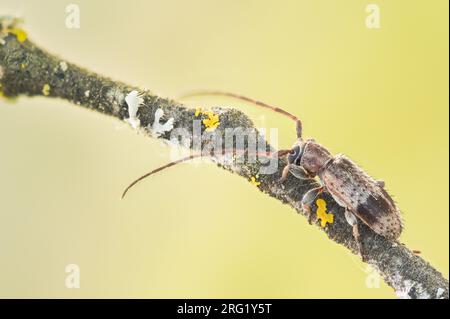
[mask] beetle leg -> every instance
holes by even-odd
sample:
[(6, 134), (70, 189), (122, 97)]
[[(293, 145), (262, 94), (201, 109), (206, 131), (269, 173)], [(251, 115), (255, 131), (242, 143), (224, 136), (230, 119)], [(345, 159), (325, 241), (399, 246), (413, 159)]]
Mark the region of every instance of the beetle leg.
[(283, 183), (287, 178), (289, 174), (289, 168), (290, 164), (287, 164), (283, 169), (281, 178), (277, 181), (280, 183)]
[(363, 252), (363, 248), (362, 243), (360, 239), (360, 236), (357, 217), (351, 212), (349, 210), (345, 210), (345, 217), (347, 221), (352, 227), (353, 236), (357, 244), (358, 250), (358, 252), (362, 259), (362, 261), (366, 261), (366, 258)]
[(312, 179), (310, 175), (308, 173), (303, 167), (298, 165), (290, 164), (289, 167), (289, 171), (292, 175), (301, 180), (307, 180)]
[(287, 178), (289, 174), (290, 173), (298, 179), (303, 180), (309, 180), (313, 179), (303, 167), (298, 165), (291, 164), (287, 164), (284, 168), (282, 172), (282, 176), (279, 180), (280, 183), (283, 183)]
[(309, 224), (312, 224), (312, 219), (313, 215), (311, 211), (311, 205), (319, 194), (323, 192), (324, 188), (325, 187), (321, 186), (312, 189), (305, 193), (301, 201), (302, 208), (306, 214)]

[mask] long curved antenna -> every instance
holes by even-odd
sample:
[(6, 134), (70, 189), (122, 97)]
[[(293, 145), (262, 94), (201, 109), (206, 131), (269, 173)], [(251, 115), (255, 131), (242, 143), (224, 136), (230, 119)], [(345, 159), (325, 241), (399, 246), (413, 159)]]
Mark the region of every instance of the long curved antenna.
[[(167, 168), (171, 167), (177, 164), (197, 158), (202, 157), (202, 156), (201, 152), (197, 154), (193, 154), (172, 162), (157, 168), (141, 176), (132, 182), (124, 191), (121, 198), (123, 199), (129, 190), (135, 185), (139, 182), (148, 177)], [(292, 150), (280, 150), (276, 152), (271, 154), (272, 153), (261, 153), (257, 152), (256, 154), (258, 155), (267, 156), (276, 155), (277, 157), (281, 157), (289, 153)], [(242, 153), (245, 154), (245, 151)], [(222, 155), (226, 154), (223, 153)], [(231, 151), (230, 154), (232, 154)]]
[(121, 198), (123, 199), (130, 188), (137, 184), (139, 182), (147, 177), (165, 169), (180, 163), (197, 158), (202, 156), (202, 154), (194, 154), (189, 156), (188, 156), (172, 162), (157, 168), (144, 175), (143, 175), (132, 182), (124, 191)]
[(196, 91), (185, 94), (179, 97), (179, 99), (187, 98), (197, 96), (204, 96), (208, 95), (219, 96), (224, 96), (234, 98), (241, 100), (269, 109), (273, 111), (281, 114), (287, 117), (296, 122), (297, 139), (302, 137), (302, 124), (299, 118), (292, 114), (276, 106), (271, 105), (242, 95), (229, 92), (222, 91), (208, 90), (203, 90), (201, 91)]

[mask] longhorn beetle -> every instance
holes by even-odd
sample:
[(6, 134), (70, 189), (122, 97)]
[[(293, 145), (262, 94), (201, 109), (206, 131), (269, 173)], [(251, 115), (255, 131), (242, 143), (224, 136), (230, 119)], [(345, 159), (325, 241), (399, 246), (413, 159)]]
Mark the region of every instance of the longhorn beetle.
[[(359, 222), (363, 222), (376, 233), (390, 240), (394, 241), (400, 236), (403, 226), (399, 209), (390, 195), (386, 192), (383, 181), (376, 181), (357, 165), (344, 155), (340, 154), (334, 156), (323, 146), (312, 139), (302, 139), (302, 122), (295, 116), (280, 108), (243, 96), (232, 93), (217, 91), (202, 91), (192, 93), (183, 97), (203, 95), (218, 95), (231, 97), (246, 101), (279, 113), (296, 122), (297, 140), (290, 150), (282, 150), (277, 152), (277, 156), (286, 156), (288, 164), (284, 167), (280, 181), (285, 181), (290, 173), (299, 180), (311, 180), (317, 176), (321, 182), (321, 186), (311, 189), (302, 196), (301, 205), (307, 216), (311, 225), (312, 219), (311, 206), (318, 195), (323, 192), (328, 192), (337, 203), (345, 209), (345, 218), (352, 227), (353, 236), (357, 244), (358, 251), (363, 260), (365, 260), (358, 226)], [(189, 156), (162, 166), (139, 178), (127, 187), (122, 196), (134, 185), (142, 179), (171, 166), (201, 156), (200, 154)]]

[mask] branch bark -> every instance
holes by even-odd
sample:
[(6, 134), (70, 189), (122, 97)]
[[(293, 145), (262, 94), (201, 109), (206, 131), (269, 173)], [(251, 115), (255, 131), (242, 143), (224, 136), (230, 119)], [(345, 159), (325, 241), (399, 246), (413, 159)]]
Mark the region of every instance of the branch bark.
[[(111, 80), (67, 62), (45, 51), (28, 40), (22, 41), (18, 35), (5, 31), (2, 38), (0, 33), (0, 94), (7, 98), (13, 98), (20, 95), (37, 96), (42, 95), (55, 98), (61, 98), (81, 106), (124, 120), (129, 116), (125, 97), (130, 91), (139, 89), (121, 82)], [(449, 298), (449, 282), (434, 267), (403, 245), (391, 242), (376, 234), (369, 227), (362, 226), (361, 237), (369, 264), (373, 266), (396, 292), (399, 297), (414, 298)], [(143, 92), (144, 105), (137, 110), (142, 132), (152, 133), (144, 128), (153, 123), (156, 110), (160, 108), (164, 110), (165, 117), (175, 119), (174, 128), (193, 129), (193, 120), (198, 120), (193, 109), (188, 109), (176, 101), (159, 97), (149, 92)], [(290, 206), (300, 214), (304, 214), (299, 204), (302, 197), (314, 185), (302, 185), (291, 175), (282, 186), (278, 183), (285, 160), (279, 160), (277, 173), (269, 175), (260, 175), (260, 191)], [(330, 239), (357, 254), (357, 249), (350, 227), (345, 220), (343, 209), (337, 205), (329, 195), (322, 193), (321, 197), (326, 201), (329, 211), (334, 211), (335, 221), (323, 228), (316, 224)], [(255, 129), (251, 120), (243, 112), (233, 109), (214, 108), (214, 112), (220, 116), (220, 124), (216, 131), (224, 137), (224, 129), (237, 127)], [(239, 163), (226, 161), (218, 157), (210, 158), (226, 170), (233, 172), (248, 180), (258, 172), (263, 163)], [(157, 137), (167, 141), (169, 133)], [(202, 132), (206, 129), (202, 125)], [(189, 148), (194, 147), (191, 142)], [(314, 212), (318, 207), (313, 207)]]

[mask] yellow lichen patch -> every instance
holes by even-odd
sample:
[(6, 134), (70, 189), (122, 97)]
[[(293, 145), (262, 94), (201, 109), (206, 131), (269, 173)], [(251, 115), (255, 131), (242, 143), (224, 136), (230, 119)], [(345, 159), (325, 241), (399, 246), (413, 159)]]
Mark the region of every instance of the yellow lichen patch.
[(206, 131), (212, 131), (214, 130), (218, 127), (220, 123), (219, 119), (219, 115), (217, 115), (212, 112), (203, 112), (208, 118), (203, 120), (202, 122), (206, 127)]
[(11, 34), (14, 34), (19, 42), (22, 43), (27, 39), (27, 33), (22, 29), (18, 28), (14, 28), (7, 31)]
[(317, 199), (316, 203), (318, 208), (317, 209), (317, 216), (320, 220), (322, 228), (323, 227), (325, 227), (327, 223), (331, 223), (330, 224), (334, 222), (334, 215), (326, 212), (327, 208), (326, 209), (326, 204), (325, 200), (321, 199)]
[(49, 84), (45, 84), (43, 87), (42, 92), (44, 96), (48, 96), (50, 93), (50, 86)]
[(257, 187), (262, 183), (258, 181), (257, 182), (258, 174), (256, 177), (254, 176), (251, 177), (250, 182), (251, 183), (255, 186)]
[(195, 117), (197, 117), (201, 114), (202, 114), (203, 111), (202, 110), (200, 107), (197, 107), (195, 111)]

